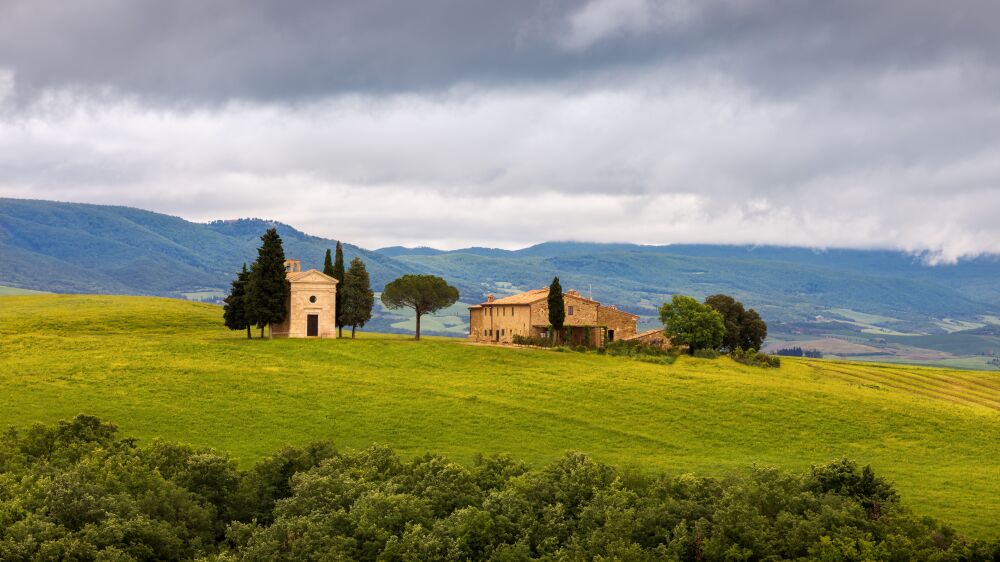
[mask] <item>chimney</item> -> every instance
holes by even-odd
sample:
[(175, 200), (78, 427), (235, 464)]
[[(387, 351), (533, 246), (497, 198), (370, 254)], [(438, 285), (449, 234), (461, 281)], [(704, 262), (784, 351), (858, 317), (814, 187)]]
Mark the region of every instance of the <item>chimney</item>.
[(579, 291), (578, 291), (574, 289), (571, 289), (566, 292), (567, 295), (578, 296), (579, 296)]
[(617, 306), (612, 304), (608, 307), (612, 310), (617, 310)]
[(488, 296), (487, 294), (487, 302), (489, 303), (494, 302), (495, 298), (493, 294), (489, 294)]

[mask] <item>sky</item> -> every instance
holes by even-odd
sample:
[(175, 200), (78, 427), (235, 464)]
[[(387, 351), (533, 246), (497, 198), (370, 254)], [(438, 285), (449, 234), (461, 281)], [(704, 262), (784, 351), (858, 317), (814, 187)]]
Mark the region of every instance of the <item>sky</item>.
[(288, 0), (0, 0), (0, 196), (135, 206), (199, 221), (247, 216), (281, 220), (309, 233), (365, 246), (522, 247), (551, 239), (662, 244), (691, 242), (903, 249), (938, 264), (1000, 250), (1000, 4), (994, 0), (772, 0), (424, 0), (420, 2)]

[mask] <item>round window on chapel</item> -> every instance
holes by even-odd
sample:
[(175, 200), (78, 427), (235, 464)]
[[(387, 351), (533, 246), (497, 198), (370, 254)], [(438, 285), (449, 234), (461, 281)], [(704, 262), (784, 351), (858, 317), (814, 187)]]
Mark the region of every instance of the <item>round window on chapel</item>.
[(316, 296), (310, 296), (309, 299), (310, 303), (315, 303), (317, 299)]

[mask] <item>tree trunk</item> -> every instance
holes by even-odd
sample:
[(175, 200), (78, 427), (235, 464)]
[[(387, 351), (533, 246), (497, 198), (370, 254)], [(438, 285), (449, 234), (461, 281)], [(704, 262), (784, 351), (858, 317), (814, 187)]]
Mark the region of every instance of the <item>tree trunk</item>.
[(421, 317), (422, 313), (418, 311), (417, 310), (416, 317), (416, 334), (415, 338), (418, 342), (420, 339), (420, 331)]
[(343, 326), (338, 326), (338, 338), (342, 338), (343, 336)]
[(260, 330), (260, 338), (264, 338), (264, 326), (263, 324), (259, 326)]
[(355, 339), (355, 335), (356, 327), (355, 325), (352, 325), (351, 335), (351, 339)]
[(248, 323), (247, 330), (247, 337), (248, 339), (252, 339), (251, 327)]

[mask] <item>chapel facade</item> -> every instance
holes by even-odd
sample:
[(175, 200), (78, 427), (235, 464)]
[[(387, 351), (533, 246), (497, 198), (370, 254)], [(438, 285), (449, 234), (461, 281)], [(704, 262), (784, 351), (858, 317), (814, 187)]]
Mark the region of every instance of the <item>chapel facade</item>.
[(271, 325), (271, 336), (277, 338), (283, 337), (298, 338), (316, 337), (321, 338), (337, 338), (335, 321), (336, 315), (336, 304), (337, 280), (315, 269), (301, 271), (300, 260), (289, 259), (285, 261), (286, 276), (290, 289), (286, 319), (281, 323)]

